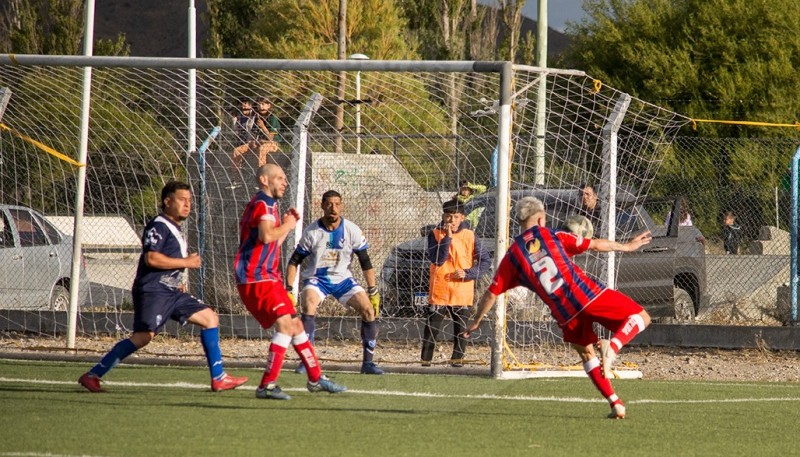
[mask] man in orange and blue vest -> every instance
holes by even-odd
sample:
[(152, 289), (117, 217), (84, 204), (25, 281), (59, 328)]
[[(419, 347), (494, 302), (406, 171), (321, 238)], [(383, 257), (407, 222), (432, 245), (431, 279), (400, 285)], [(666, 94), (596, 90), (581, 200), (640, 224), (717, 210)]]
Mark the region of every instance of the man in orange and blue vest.
[(474, 298), (475, 279), (489, 271), (491, 263), (491, 255), (481, 244), (465, 219), (463, 204), (455, 199), (443, 204), (442, 222), (429, 233), (427, 243), (427, 255), (431, 262), (428, 307), (422, 345), (421, 358), (423, 367), (431, 365), (437, 337), (442, 330), (444, 318), (449, 315), (453, 322), (453, 351), (450, 364), (455, 367), (462, 367), (466, 348), (466, 340), (462, 334), (466, 328)]

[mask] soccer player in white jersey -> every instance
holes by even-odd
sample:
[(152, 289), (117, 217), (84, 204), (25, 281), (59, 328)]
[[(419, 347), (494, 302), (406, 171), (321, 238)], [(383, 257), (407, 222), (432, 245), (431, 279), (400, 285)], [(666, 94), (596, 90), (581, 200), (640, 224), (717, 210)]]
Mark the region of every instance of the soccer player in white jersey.
[[(383, 374), (383, 370), (374, 363), (377, 329), (376, 319), (379, 312), (380, 300), (374, 270), (368, 254), (368, 244), (360, 228), (352, 222), (342, 217), (343, 204), (341, 195), (332, 189), (322, 195), (321, 207), (324, 216), (306, 227), (299, 243), (289, 261), (286, 276), (287, 289), (291, 294), (298, 267), (305, 261), (300, 273), (301, 320), (312, 343), (315, 335), (315, 321), (317, 306), (328, 296), (333, 296), (341, 303), (357, 311), (361, 317), (361, 336), (363, 351), (362, 374)], [(367, 284), (367, 291), (356, 282), (350, 270), (350, 265), (353, 253), (357, 256)], [(299, 367), (296, 371), (301, 372), (303, 368)]]

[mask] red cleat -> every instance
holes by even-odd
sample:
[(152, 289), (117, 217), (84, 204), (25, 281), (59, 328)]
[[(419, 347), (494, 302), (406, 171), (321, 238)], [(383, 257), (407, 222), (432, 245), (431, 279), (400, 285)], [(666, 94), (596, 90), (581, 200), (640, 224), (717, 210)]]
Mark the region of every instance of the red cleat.
[(100, 393), (105, 391), (101, 386), (100, 382), (100, 378), (90, 372), (86, 372), (80, 377), (78, 381), (80, 385), (81, 385), (89, 391), (95, 393)]
[(212, 379), (211, 384), (211, 390), (215, 392), (234, 389), (239, 386), (245, 383), (249, 379), (246, 377), (234, 377), (226, 373), (221, 380), (216, 380)]

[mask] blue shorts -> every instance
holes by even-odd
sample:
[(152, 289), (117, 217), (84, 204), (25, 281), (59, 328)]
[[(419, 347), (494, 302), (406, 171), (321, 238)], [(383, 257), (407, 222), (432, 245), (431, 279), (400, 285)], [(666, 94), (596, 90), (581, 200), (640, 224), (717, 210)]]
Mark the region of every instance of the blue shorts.
[(168, 318), (177, 321), (184, 326), (190, 316), (209, 307), (195, 297), (189, 294), (177, 291), (160, 293), (133, 291), (132, 295), (134, 308), (134, 315), (133, 332), (152, 332), (157, 333), (165, 324)]
[(335, 297), (341, 303), (346, 305), (349, 300), (356, 294), (365, 290), (352, 278), (348, 278), (336, 284), (321, 281), (316, 278), (310, 278), (303, 281), (303, 285), (302, 290), (304, 291), (308, 289), (313, 290), (319, 295), (321, 301), (325, 299), (328, 295)]

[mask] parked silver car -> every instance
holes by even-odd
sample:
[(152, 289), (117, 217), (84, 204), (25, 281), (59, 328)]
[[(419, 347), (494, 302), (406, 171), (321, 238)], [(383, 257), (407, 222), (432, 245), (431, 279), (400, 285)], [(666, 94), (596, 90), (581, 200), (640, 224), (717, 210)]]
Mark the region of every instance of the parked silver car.
[[(67, 310), (69, 303), (69, 292), (73, 245), (72, 238), (62, 233), (35, 210), (22, 206), (0, 205), (0, 309), (44, 310)], [(78, 304), (84, 304), (90, 287), (85, 265), (85, 260), (81, 258), (81, 267)]]

